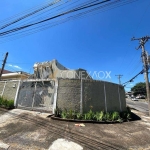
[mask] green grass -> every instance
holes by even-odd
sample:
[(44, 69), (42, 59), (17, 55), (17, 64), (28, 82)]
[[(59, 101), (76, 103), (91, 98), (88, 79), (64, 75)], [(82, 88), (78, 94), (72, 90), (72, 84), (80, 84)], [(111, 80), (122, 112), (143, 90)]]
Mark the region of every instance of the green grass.
[(14, 100), (9, 100), (2, 97), (0, 97), (0, 107), (8, 109), (13, 109), (14, 107)]

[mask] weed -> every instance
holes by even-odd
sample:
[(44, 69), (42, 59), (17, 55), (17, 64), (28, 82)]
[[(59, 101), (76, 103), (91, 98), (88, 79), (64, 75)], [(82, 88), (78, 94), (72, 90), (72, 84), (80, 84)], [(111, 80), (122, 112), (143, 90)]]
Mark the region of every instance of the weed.
[(78, 120), (81, 120), (83, 117), (81, 113), (76, 113), (76, 116)]
[(104, 115), (105, 117), (104, 111), (100, 111), (102, 112), (96, 112), (96, 115), (95, 116), (97, 121), (103, 121), (104, 119)]
[(117, 113), (116, 111), (112, 113), (112, 121), (114, 121), (120, 119), (120, 115), (118, 111)]
[(9, 109), (13, 109), (14, 107), (14, 101), (12, 100), (8, 100), (6, 104), (6, 107)]
[(86, 115), (86, 119), (84, 120), (94, 120), (95, 116), (93, 111), (90, 109), (90, 110)]
[(66, 111), (62, 111), (61, 116), (64, 120), (65, 119), (67, 118), (67, 112)]
[(2, 97), (0, 97), (0, 107), (1, 107), (9, 109), (13, 109), (14, 107), (14, 100), (8, 100)]
[(109, 112), (108, 111), (105, 115), (105, 121), (112, 121), (112, 114)]
[(113, 111), (115, 112), (103, 112), (105, 111), (96, 112), (96, 113), (91, 110), (93, 109), (90, 109), (90, 111), (86, 113), (82, 114), (78, 112), (76, 112), (70, 109), (68, 112), (67, 109), (64, 109), (62, 112), (61, 109), (57, 108), (55, 111), (55, 115), (56, 117), (60, 117), (64, 119), (69, 119), (88, 120), (104, 121), (108, 122), (106, 121), (114, 121), (123, 122), (123, 120), (127, 120), (131, 119), (131, 112), (130, 108), (127, 108), (127, 111), (121, 112)]
[(61, 117), (62, 112), (60, 108), (57, 107), (55, 110), (55, 115), (54, 113), (55, 117)]

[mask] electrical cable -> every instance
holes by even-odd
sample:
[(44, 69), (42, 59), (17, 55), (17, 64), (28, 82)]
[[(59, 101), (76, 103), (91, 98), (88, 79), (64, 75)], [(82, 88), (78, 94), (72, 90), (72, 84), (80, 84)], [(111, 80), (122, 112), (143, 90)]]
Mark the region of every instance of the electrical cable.
[(42, 9), (46, 9), (46, 8), (51, 6), (57, 3), (58, 2), (62, 1), (60, 0), (56, 0), (58, 1), (54, 1), (54, 2), (47, 5), (41, 8), (30, 13), (25, 15), (26, 16), (22, 16), (22, 17), (15, 20), (14, 21), (4, 25), (5, 26), (0, 27), (0, 30), (5, 28), (9, 26), (22, 20), (34, 14), (39, 13), (37, 12), (44, 10)]
[[(47, 1), (49, 2), (43, 3), (41, 4), (26, 10), (22, 12), (8, 18), (1, 21), (0, 22), (1, 25), (2, 23), (1, 27), (5, 22), (5, 24), (8, 23), (12, 22), (16, 19), (14, 18), (18, 19), (19, 17), (23, 17), (23, 15), (27, 15), (25, 14), (30, 13), (37, 10), (38, 9), (39, 9), (45, 6), (50, 3), (51, 0)], [(12, 20), (12, 21), (11, 22), (11, 20)]]
[(142, 66), (138, 65), (142, 62), (140, 61), (138, 61), (138, 62), (134, 68), (133, 68), (131, 73), (128, 74), (131, 75), (140, 67)]
[[(126, 4), (128, 3), (125, 3), (122, 5)], [(130, 1), (130, 3), (131, 3), (131, 2)], [(116, 7), (117, 7), (117, 6), (116, 5)], [(98, 7), (98, 9), (99, 9), (99, 8)], [(92, 11), (93, 11), (93, 10), (92, 9)], [(87, 12), (86, 11), (86, 13), (87, 13)]]
[(134, 79), (141, 74), (145, 73), (144, 72), (144, 69), (141, 71), (136, 75), (128, 81), (122, 84), (123, 86), (127, 86), (125, 85), (129, 83), (129, 82), (133, 82), (133, 78)]
[(1, 36), (12, 33), (13, 32), (14, 32), (27, 28), (41, 23), (54, 19), (68, 14), (71, 13), (84, 9), (95, 6), (96, 5), (98, 5), (109, 1), (111, 0), (104, 0), (104, 1), (94, 4), (93, 4), (86, 6), (81, 7), (70, 10), (59, 14), (43, 20), (41, 21), (37, 21), (39, 22), (34, 23), (19, 27), (6, 31), (0, 33), (0, 37)]
[[(136, 34), (134, 33), (137, 32), (137, 28), (138, 29), (141, 22), (144, 17), (145, 14), (149, 7), (150, 3), (147, 5), (146, 4), (146, 8), (142, 16), (141, 17), (139, 22), (136, 28), (135, 29), (135, 30), (132, 35)], [(122, 62), (120, 64), (119, 68), (120, 68), (125, 60), (125, 58), (128, 56), (129, 52), (128, 54), (129, 51), (125, 53), (126, 54), (122, 56), (124, 56)], [(130, 62), (127, 66), (127, 70), (130, 65), (131, 67), (130, 63), (131, 64)], [(131, 63), (134, 57), (135, 59), (135, 55), (134, 55), (131, 60)], [(130, 43), (128, 47), (131, 45)], [(136, 54), (137, 54), (137, 53), (136, 52)]]
[[(41, 28), (40, 30), (31, 32), (27, 34), (22, 35), (24, 36), (28, 36), (27, 35), (41, 31)], [(6, 40), (2, 42), (0, 43), (2, 43), (9, 41), (15, 40), (17, 38), (14, 39), (8, 40), (6, 41)], [(51, 27), (57, 25), (59, 24), (57, 24), (53, 25), (51, 25)], [(58, 23), (60, 24), (61, 23), (62, 23), (67, 21), (63, 21), (63, 22)], [(22, 38), (23, 37), (18, 37), (18, 38)], [(44, 28), (47, 29), (49, 27)], [(79, 17), (81, 17), (80, 15)], [(30, 30), (32, 30), (31, 28)], [(11, 36), (10, 34), (9, 36)], [(106, 11), (106, 10), (105, 9), (105, 11)], [(83, 17), (83, 16), (82, 15), (82, 17)], [(73, 19), (74, 19), (74, 18), (73, 17)], [(43, 26), (42, 25), (42, 27), (43, 27)], [(38, 27), (37, 26), (37, 28), (38, 28)], [(24, 31), (23, 30), (23, 32), (24, 32)], [(18, 34), (18, 33), (17, 32), (17, 34)], [(5, 37), (6, 37), (6, 36), (5, 35)]]
[[(12, 25), (13, 24), (18, 22), (19, 21), (23, 20), (24, 19), (33, 15), (35, 16), (33, 17), (36, 17), (35, 14), (40, 12), (41, 10), (42, 12), (41, 14), (37, 14), (39, 15), (44, 14), (42, 13), (46, 13), (42, 11), (47, 8), (49, 8), (51, 6), (52, 6), (54, 5), (50, 5), (48, 2), (48, 5), (47, 3), (45, 7), (45, 5), (39, 8), (37, 9), (39, 10), (34, 10), (34, 8), (32, 12), (29, 11), (29, 13), (24, 15), (25, 16), (21, 16), (21, 17), (14, 20), (10, 22), (10, 21), (6, 24), (2, 26), (10, 26), (8, 24)], [(57, 7), (62, 5), (63, 4), (65, 4), (72, 1), (68, 0), (67, 1), (63, 1), (63, 3), (57, 6), (53, 8), (50, 8), (50, 10), (46, 10), (46, 12), (49, 11)], [(94, 1), (87, 3), (88, 2), (81, 3), (85, 5), (82, 6), (86, 6), (87, 4), (91, 4), (99, 0), (94, 0)], [(79, 0), (75, 1), (73, 1), (72, 4), (78, 2)], [(6, 20), (11, 20), (9, 18)], [(30, 19), (32, 19), (31, 17)], [(17, 19), (17, 22), (16, 21)], [(12, 23), (13, 22), (15, 23)]]

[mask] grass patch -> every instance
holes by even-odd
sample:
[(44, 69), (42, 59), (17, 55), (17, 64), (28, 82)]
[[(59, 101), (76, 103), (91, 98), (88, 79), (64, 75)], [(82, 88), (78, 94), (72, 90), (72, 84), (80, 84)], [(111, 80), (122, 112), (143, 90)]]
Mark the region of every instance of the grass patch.
[(0, 107), (8, 109), (13, 109), (14, 107), (14, 100), (9, 100), (5, 98), (1, 97), (0, 98)]

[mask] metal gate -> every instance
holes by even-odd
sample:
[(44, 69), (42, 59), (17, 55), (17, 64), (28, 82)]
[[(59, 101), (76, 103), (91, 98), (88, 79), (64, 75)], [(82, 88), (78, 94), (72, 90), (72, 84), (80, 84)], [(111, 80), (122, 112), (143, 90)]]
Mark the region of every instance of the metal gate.
[(17, 107), (23, 109), (36, 110), (44, 112), (51, 112), (53, 108), (54, 94), (55, 85), (55, 81), (53, 80), (49, 80), (51, 81), (26, 81), (21, 83), (18, 95), (17, 102)]

